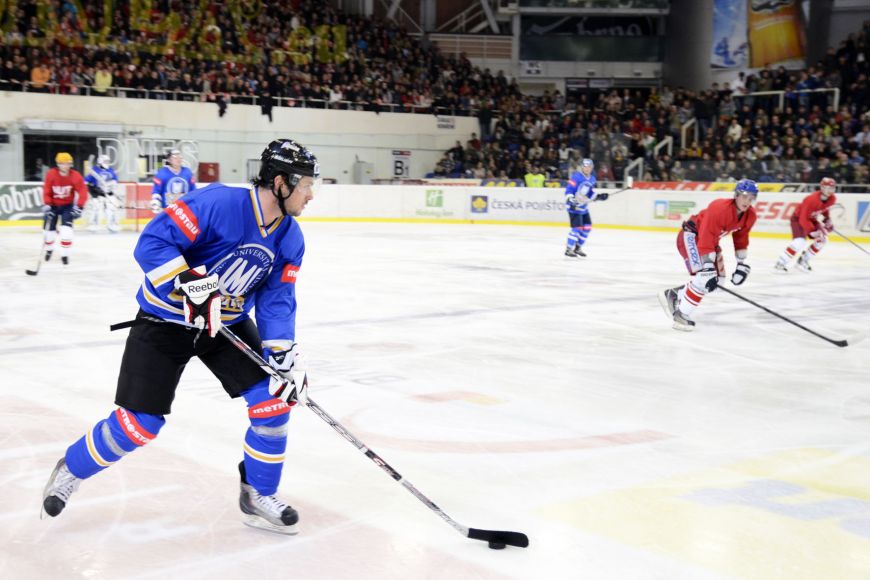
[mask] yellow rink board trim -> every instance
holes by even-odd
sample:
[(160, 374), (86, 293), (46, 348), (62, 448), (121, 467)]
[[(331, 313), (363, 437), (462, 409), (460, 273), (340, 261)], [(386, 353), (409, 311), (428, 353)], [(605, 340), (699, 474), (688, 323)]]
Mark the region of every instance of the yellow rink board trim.
[(827, 579), (854, 580), (870, 578), (870, 458), (851, 456), (821, 449), (796, 449), (614, 492), (553, 504), (537, 510), (546, 516), (591, 533), (606, 536), (624, 544), (659, 553), (727, 575), (748, 579), (817, 580)]
[[(568, 228), (565, 223), (549, 222), (490, 220), (445, 219), (431, 218), (401, 218), (349, 217), (345, 218), (333, 217), (300, 217), (296, 220), (303, 222), (362, 223), (395, 223), (418, 224), (468, 224), (526, 226)], [(605, 224), (594, 224), (594, 228), (634, 231), (667, 232), (677, 232), (680, 228), (670, 227), (630, 225)], [(766, 232), (752, 231), (751, 237), (768, 238), (791, 239), (791, 233)], [(42, 220), (23, 220), (19, 221), (0, 221), (0, 226), (37, 226), (42, 227)], [(850, 236), (851, 240), (860, 243), (870, 243), (870, 237), (862, 236)], [(846, 242), (843, 238), (835, 234), (830, 234), (827, 241)], [(125, 219), (120, 222), (126, 225), (132, 225), (136, 223), (134, 219)], [(151, 218), (138, 220), (141, 228), (148, 222)]]

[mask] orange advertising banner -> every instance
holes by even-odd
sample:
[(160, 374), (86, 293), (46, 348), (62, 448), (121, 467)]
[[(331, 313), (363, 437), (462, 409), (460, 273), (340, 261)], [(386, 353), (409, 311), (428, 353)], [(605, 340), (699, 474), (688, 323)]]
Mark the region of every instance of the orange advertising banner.
[(751, 54), (750, 65), (754, 68), (789, 60), (804, 58), (804, 40), (801, 32), (800, 9), (797, 0), (749, 0), (750, 4), (748, 17), (749, 41)]

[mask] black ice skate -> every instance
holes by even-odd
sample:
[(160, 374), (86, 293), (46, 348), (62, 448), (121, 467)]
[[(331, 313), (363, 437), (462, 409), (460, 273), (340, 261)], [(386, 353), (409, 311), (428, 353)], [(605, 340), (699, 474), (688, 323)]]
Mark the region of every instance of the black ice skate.
[(574, 251), (573, 247), (567, 247), (564, 254), (567, 257), (574, 258), (578, 257), (576, 253)]
[(673, 329), (688, 332), (693, 331), (695, 326), (695, 322), (689, 319), (688, 317), (678, 310), (675, 310), (673, 317)]
[(582, 245), (578, 244), (574, 246), (574, 251), (577, 256), (583, 257), (587, 257), (587, 255), (582, 249)]
[(61, 458), (58, 462), (50, 477), (48, 482), (44, 488), (41, 518), (46, 514), (54, 518), (61, 513), (65, 507), (72, 493), (77, 490), (82, 480), (73, 475), (66, 466), (64, 458)]
[(46, 262), (50, 260), (52, 256), (53, 252), (53, 250), (46, 250), (45, 256), (45, 260)]
[(671, 288), (661, 291), (658, 296), (659, 302), (669, 319), (673, 319), (674, 312), (676, 311), (678, 298), (678, 293), (679, 287), (677, 288)]
[(259, 494), (252, 486), (247, 483), (243, 461), (239, 466), (241, 478), (241, 488), (239, 502), (240, 508), (245, 515), (243, 521), (244, 525), (281, 534), (295, 534), (299, 532), (296, 526), (299, 518), (296, 510), (277, 499), (274, 495), (266, 496)]
[(69, 260), (68, 256), (62, 256), (61, 259), (63, 265), (67, 265), (69, 264)]
[(788, 269), (786, 265), (779, 261), (775, 264), (774, 268), (774, 272), (777, 273), (787, 273)]

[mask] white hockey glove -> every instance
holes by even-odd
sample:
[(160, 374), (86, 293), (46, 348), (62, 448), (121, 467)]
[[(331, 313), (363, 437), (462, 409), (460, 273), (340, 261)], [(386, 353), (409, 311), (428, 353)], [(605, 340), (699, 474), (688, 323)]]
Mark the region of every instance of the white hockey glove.
[(810, 237), (817, 241), (822, 240), (826, 237), (826, 233), (824, 227), (820, 225), (820, 227), (816, 229), (809, 233), (809, 237)]
[(51, 219), (53, 218), (55, 214), (54, 207), (50, 205), (46, 204), (42, 206), (42, 210), (45, 219)]
[(152, 212), (156, 214), (161, 212), (163, 208), (162, 202), (160, 197), (156, 195), (153, 195), (151, 200), (149, 206)]
[(71, 215), (72, 219), (77, 219), (81, 217), (83, 213), (83, 208), (80, 206), (75, 206), (74, 205), (71, 211)]
[(199, 328), (207, 330), (211, 337), (216, 336), (221, 327), (221, 297), (219, 280), (217, 274), (207, 275), (205, 266), (200, 266), (181, 273), (176, 277), (174, 285), (177, 292), (182, 295), (185, 321)]
[(732, 275), (731, 280), (732, 284), (737, 285), (741, 285), (746, 279), (751, 271), (751, 267), (749, 265), (739, 261)]
[(298, 403), (305, 405), (307, 401), (307, 376), (303, 368), (302, 358), (298, 344), (294, 341), (289, 350), (279, 351), (274, 351), (268, 348), (264, 349), (264, 356), (271, 367), (284, 377), (283, 381), (271, 378), (269, 384), (269, 394), (285, 402), (292, 406)]

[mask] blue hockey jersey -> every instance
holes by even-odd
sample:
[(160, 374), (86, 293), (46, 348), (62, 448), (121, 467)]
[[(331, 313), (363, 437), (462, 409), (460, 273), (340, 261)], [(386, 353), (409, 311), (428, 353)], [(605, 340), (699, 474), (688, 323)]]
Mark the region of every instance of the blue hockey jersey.
[(589, 213), (588, 203), (597, 197), (594, 188), (597, 182), (595, 175), (591, 174), (588, 178), (580, 171), (573, 173), (568, 181), (565, 192), (565, 197), (566, 207), (569, 214), (578, 214), (582, 215)]
[(170, 167), (164, 166), (158, 170), (153, 179), (152, 196), (159, 196), (161, 200), (163, 207), (166, 207), (184, 195), (195, 190), (196, 186), (192, 171), (187, 167), (181, 167), (180, 172), (176, 174)]
[(263, 224), (263, 212), (255, 189), (250, 189), (213, 184), (185, 196), (162, 211), (144, 229), (134, 251), (135, 258), (145, 273), (145, 278), (137, 294), (137, 300), (143, 311), (156, 317), (174, 321), (184, 321), (182, 298), (174, 291), (174, 279), (180, 272), (204, 264), (209, 274), (218, 274), (222, 294), (221, 319), (224, 324), (231, 324), (245, 320), (254, 306), (257, 325), (264, 343), (279, 345), (295, 338), (295, 321), (296, 311), (295, 284), (304, 253), (304, 239), (298, 223), (291, 217), (285, 216), (270, 224)]
[(98, 165), (94, 165), (85, 178), (85, 182), (95, 188), (97, 192), (103, 195), (112, 195), (115, 193), (114, 189), (117, 183), (118, 179), (116, 174), (112, 168), (104, 168)]

